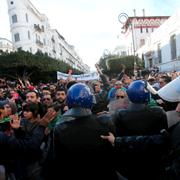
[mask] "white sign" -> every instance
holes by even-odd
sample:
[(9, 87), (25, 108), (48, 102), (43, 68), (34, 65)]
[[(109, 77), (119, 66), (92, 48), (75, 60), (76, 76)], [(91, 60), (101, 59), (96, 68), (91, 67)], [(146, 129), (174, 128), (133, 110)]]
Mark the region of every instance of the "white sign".
[[(88, 73), (79, 75), (71, 75), (72, 78), (77, 81), (84, 81), (95, 80), (99, 80), (99, 74), (96, 72), (90, 72), (92, 73)], [(58, 81), (60, 79), (67, 79), (69, 76), (69, 74), (59, 72), (58, 70), (57, 73), (57, 77)]]

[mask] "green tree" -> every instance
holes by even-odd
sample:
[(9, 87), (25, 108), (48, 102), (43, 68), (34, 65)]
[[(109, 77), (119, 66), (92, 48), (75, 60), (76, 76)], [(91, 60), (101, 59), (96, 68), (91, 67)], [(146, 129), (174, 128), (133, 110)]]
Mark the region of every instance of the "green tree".
[(105, 58), (101, 58), (99, 62), (100, 68), (102, 68), (104, 73), (111, 76), (117, 76), (122, 70), (123, 66), (125, 66), (125, 73), (131, 76), (132, 75), (134, 74), (134, 66), (136, 60), (136, 66), (137, 70), (140, 70), (144, 68), (144, 64), (142, 60), (140, 58), (132, 56), (125, 56), (121, 57), (113, 55), (115, 56), (112, 56), (112, 55)]
[(56, 81), (56, 72), (59, 71), (66, 73), (69, 69), (72, 69), (75, 74), (78, 74), (83, 73), (78, 70), (73, 68), (68, 64), (62, 61), (57, 60), (47, 56), (47, 54), (44, 54), (40, 52), (38, 52), (34, 55), (28, 52), (27, 52), (20, 50), (16, 52), (6, 53), (0, 53), (0, 75), (2, 76), (16, 78), (20, 77), (29, 78), (31, 81), (36, 83), (40, 81), (45, 82)]

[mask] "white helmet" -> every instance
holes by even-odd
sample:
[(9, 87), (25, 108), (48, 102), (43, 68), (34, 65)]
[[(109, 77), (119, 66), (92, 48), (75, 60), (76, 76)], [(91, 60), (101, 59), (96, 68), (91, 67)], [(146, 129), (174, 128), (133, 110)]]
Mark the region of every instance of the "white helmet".
[(159, 92), (157, 92), (160, 97), (165, 100), (171, 102), (180, 102), (180, 76), (178, 77), (172, 81), (167, 84), (159, 90), (157, 91)]

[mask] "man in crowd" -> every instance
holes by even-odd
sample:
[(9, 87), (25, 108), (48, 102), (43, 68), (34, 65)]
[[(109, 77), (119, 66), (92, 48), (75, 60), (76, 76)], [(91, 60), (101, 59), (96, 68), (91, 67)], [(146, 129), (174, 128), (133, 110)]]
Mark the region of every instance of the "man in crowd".
[(56, 97), (55, 102), (56, 102), (60, 105), (61, 113), (62, 114), (64, 114), (68, 109), (67, 103), (66, 100), (67, 95), (66, 94), (66, 90), (64, 88), (60, 88), (58, 89), (57, 89), (55, 97)]

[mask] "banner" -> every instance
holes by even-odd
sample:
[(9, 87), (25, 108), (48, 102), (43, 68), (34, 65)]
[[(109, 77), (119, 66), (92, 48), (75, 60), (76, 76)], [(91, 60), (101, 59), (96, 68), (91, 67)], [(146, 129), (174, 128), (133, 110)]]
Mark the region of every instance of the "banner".
[[(71, 75), (72, 78), (77, 81), (86, 81), (95, 80), (99, 80), (99, 74), (96, 72), (92, 72), (90, 73), (83, 74), (79, 75)], [(66, 80), (69, 76), (69, 74), (64, 73), (57, 71), (57, 80), (61, 79), (65, 79)]]

